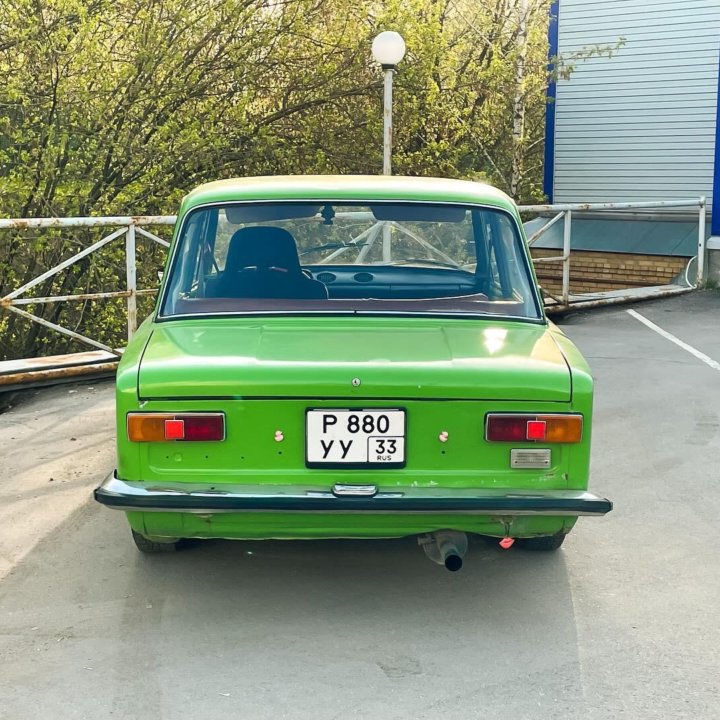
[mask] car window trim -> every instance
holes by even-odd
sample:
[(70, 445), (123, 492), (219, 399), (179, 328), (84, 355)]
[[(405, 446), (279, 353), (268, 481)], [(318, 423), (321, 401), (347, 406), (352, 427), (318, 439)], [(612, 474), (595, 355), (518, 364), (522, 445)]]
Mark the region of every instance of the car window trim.
[[(530, 260), (529, 250), (519, 217), (506, 209), (492, 204), (451, 201), (428, 202), (424, 200), (372, 199), (373, 204), (455, 205), (473, 209), (489, 210), (504, 214), (512, 221), (513, 231), (519, 243), (525, 271), (537, 316), (536, 318), (476, 313), (433, 314), (427, 311), (414, 313), (380, 312), (361, 311), (363, 315), (378, 314), (395, 317), (433, 317), (492, 318), (527, 321), (543, 324), (547, 322), (537, 283)], [(286, 200), (277, 199), (215, 201), (194, 206), (184, 213), (175, 230), (171, 248), (171, 253), (156, 306), (154, 320), (159, 322), (181, 318), (201, 318), (210, 317), (218, 314), (187, 314), (163, 315), (161, 311), (166, 302), (178, 252), (178, 245), (188, 219), (198, 211), (215, 208), (220, 209), (229, 205), (247, 205), (287, 203), (307, 204), (316, 203), (371, 203), (370, 199), (311, 199), (307, 198)], [(293, 315), (334, 316), (359, 315), (360, 312), (349, 311), (317, 312), (300, 310), (279, 313), (275, 311), (269, 311), (273, 316)], [(223, 317), (234, 316), (250, 317), (266, 315), (258, 311), (251, 313), (234, 312), (222, 313)]]

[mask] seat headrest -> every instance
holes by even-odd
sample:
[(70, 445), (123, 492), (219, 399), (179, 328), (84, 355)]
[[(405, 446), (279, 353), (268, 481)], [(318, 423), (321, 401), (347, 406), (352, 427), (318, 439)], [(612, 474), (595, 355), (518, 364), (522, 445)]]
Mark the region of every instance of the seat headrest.
[(282, 269), (292, 272), (301, 273), (301, 269), (296, 244), (292, 235), (285, 229), (268, 226), (252, 226), (239, 229), (233, 235), (230, 241), (225, 266), (225, 272), (237, 272), (246, 267), (256, 267), (260, 269), (273, 267)]

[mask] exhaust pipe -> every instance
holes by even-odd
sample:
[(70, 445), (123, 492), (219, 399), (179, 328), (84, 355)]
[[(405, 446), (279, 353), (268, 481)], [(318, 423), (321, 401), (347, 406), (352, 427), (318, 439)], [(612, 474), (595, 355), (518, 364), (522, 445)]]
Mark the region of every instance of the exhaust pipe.
[(458, 572), (463, 567), (463, 558), (468, 548), (468, 541), (465, 533), (454, 531), (445, 530), (418, 536), (418, 542), (422, 547), (428, 558), (437, 564), (442, 565), (451, 572)]

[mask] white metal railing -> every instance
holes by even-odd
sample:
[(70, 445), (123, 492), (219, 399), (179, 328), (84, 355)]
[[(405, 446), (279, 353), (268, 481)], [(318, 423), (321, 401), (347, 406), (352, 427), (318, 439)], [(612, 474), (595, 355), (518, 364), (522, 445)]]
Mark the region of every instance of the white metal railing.
[[(116, 228), (106, 236), (0, 298), (1, 308), (93, 347), (118, 355), (122, 351), (21, 309), (22, 306), (59, 302), (80, 301), (125, 297), (127, 304), (127, 337), (131, 338), (137, 327), (137, 296), (154, 294), (157, 289), (137, 289), (137, 274), (136, 240), (137, 234), (168, 248), (169, 243), (145, 228), (155, 226), (173, 226), (177, 216), (118, 216), (114, 217), (82, 217), (15, 219), (0, 219), (0, 231), (51, 228)], [(705, 197), (695, 199), (646, 202), (616, 203), (586, 203), (519, 206), (520, 212), (552, 215), (546, 224), (533, 234), (528, 241), (531, 245), (560, 220), (564, 220), (562, 255), (534, 258), (535, 263), (563, 262), (561, 297), (546, 293), (557, 302), (566, 307), (570, 302), (570, 272), (573, 213), (589, 214), (658, 209), (688, 209), (698, 214), (697, 285), (704, 281), (706, 203)], [(123, 237), (125, 246), (126, 289), (119, 291), (36, 297), (26, 297), (27, 292), (90, 254)], [(379, 223), (366, 231), (369, 233), (379, 228)]]
[(644, 211), (653, 210), (673, 210), (688, 209), (697, 213), (698, 221), (697, 266), (696, 287), (704, 281), (706, 246), (706, 197), (700, 197), (696, 199), (616, 203), (566, 203), (539, 205), (519, 205), (519, 210), (524, 213), (551, 214), (552, 218), (528, 238), (528, 243), (531, 247), (539, 238), (560, 220), (564, 220), (562, 255), (547, 257), (536, 257), (532, 259), (535, 264), (562, 262), (562, 287), (561, 296), (557, 297), (545, 290), (548, 295), (563, 306), (568, 306), (570, 302), (570, 272), (572, 237), (572, 223), (573, 213), (594, 214), (606, 214), (638, 210)]
[[(153, 294), (157, 289), (137, 290), (137, 277), (136, 236), (138, 234), (166, 247), (170, 243), (144, 228), (147, 226), (174, 225), (176, 216), (118, 216), (114, 217), (88, 217), (9, 219), (0, 219), (0, 230), (21, 230), (38, 228), (72, 228), (117, 227), (113, 232), (9, 293), (0, 299), (0, 306), (9, 311), (88, 345), (120, 356), (121, 351), (105, 344), (21, 309), (20, 306), (72, 301), (82, 301), (123, 297), (127, 298), (127, 337), (131, 338), (137, 327), (137, 296)], [(125, 240), (126, 290), (122, 291), (75, 294), (71, 295), (36, 297), (23, 297), (26, 292), (66, 269), (76, 262), (124, 236)]]

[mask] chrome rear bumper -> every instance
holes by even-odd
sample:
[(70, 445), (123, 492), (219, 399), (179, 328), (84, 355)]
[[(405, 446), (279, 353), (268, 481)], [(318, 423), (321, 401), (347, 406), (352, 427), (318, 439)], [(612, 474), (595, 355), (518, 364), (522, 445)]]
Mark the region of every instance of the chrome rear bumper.
[(358, 494), (348, 494), (346, 485), (334, 490), (308, 486), (288, 485), (214, 485), (173, 482), (140, 482), (119, 480), (114, 472), (93, 493), (97, 501), (113, 509), (157, 512), (208, 513), (262, 511), (278, 512), (389, 513), (426, 513), (477, 514), (499, 516), (539, 515), (552, 516), (601, 516), (612, 510), (612, 502), (589, 492), (574, 490), (551, 490), (540, 492), (441, 488), (399, 488), (369, 492), (366, 484)]

